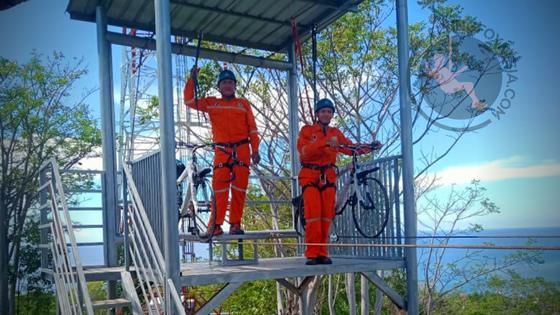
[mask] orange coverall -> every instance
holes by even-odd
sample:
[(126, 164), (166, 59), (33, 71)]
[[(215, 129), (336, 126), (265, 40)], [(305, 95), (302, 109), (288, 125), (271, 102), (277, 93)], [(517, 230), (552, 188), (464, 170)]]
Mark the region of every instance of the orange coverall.
[[(306, 224), (305, 235), (305, 243), (328, 243), (329, 229), (335, 214), (336, 188), (336, 174), (335, 165), (338, 152), (349, 155), (353, 154), (349, 149), (341, 148), (333, 148), (327, 145), (327, 141), (335, 137), (339, 144), (352, 145), (352, 141), (345, 137), (338, 128), (327, 127), (325, 133), (320, 125), (317, 123), (313, 125), (307, 125), (302, 128), (298, 136), (297, 146), (302, 166), (299, 175), (299, 183), (303, 190), (304, 208), (304, 215)], [(306, 258), (315, 258), (319, 256), (328, 256), (327, 245), (307, 245), (305, 252)], [(366, 153), (370, 151), (364, 149), (359, 153)]]
[[(258, 152), (259, 138), (254, 116), (248, 101), (240, 98), (234, 98), (230, 100), (213, 97), (200, 98), (195, 103), (194, 94), (194, 81), (189, 78), (183, 92), (185, 103), (188, 107), (208, 113), (212, 129), (213, 143), (218, 144), (228, 144), (227, 148), (215, 148), (215, 153), (213, 165), (214, 169), (212, 184), (216, 201), (216, 209), (212, 208), (212, 213), (209, 223), (209, 227), (214, 224), (220, 225), (224, 223), (228, 202), (230, 188), (232, 193), (229, 222), (231, 224), (240, 224), (241, 222), (248, 183), (251, 152)], [(239, 164), (233, 164), (232, 156), (235, 143)], [(234, 181), (230, 180), (234, 174)], [(250, 152), (249, 143), (251, 147)]]

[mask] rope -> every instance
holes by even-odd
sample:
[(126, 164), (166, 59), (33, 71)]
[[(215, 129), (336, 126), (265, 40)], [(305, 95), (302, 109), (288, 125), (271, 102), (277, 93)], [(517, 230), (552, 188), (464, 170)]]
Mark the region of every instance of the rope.
[[(560, 250), (560, 246), (520, 246), (512, 245), (514, 246), (500, 245), (432, 245), (428, 244), (424, 245), (414, 244), (350, 244), (344, 243), (340, 244), (322, 243), (283, 243), (283, 245), (300, 246), (318, 246), (341, 247), (366, 247), (389, 248), (437, 248), (460, 249), (487, 249), (508, 250), (512, 250), (549, 251)], [(278, 243), (267, 242), (259, 243), (260, 245), (278, 245)]]
[[(197, 109), (197, 118), (199, 123), (201, 123), (200, 116), (200, 111), (198, 106), (199, 94), (198, 73), (193, 77), (194, 84), (195, 96), (195, 105)], [(198, 32), (198, 39), (196, 51), (195, 56), (195, 61), (194, 65), (195, 73), (198, 69), (198, 62), (200, 50), (200, 48), (202, 40), (202, 32)]]
[(312, 68), (313, 72), (313, 84), (314, 100), (316, 103), (318, 99), (317, 82), (316, 68), (317, 60), (317, 24), (313, 24), (312, 29), (312, 60), (313, 64)]
[[(434, 235), (432, 236), (409, 236), (411, 237), (403, 236), (399, 237), (395, 236), (385, 236), (379, 238), (388, 239), (439, 239), (443, 238), (456, 239), (517, 239), (524, 238), (539, 239), (560, 238), (560, 235), (501, 235), (491, 236), (461, 235), (453, 235), (449, 236), (441, 235)], [(337, 237), (342, 238), (367, 238), (362, 236), (337, 235)]]
[[(300, 65), (301, 63), (302, 75), (306, 67), (305, 66), (303, 56), (301, 49), (301, 44), (297, 30), (297, 26), (295, 18), (292, 18), (291, 22), (292, 26), (292, 34), (294, 41), (295, 45), (295, 49), (296, 59), (299, 55)], [(309, 101), (309, 94), (307, 89), (307, 85), (305, 83), (305, 78), (304, 80), (304, 89), (307, 99), (307, 103), (309, 112), (311, 117), (312, 123), (314, 122), (314, 113), (311, 105)], [(299, 95), (302, 106), (303, 108), (303, 101), (301, 93)], [(304, 118), (305, 121), (305, 115)]]
[[(389, 244), (385, 243), (377, 244), (368, 244), (358, 243), (354, 244), (344, 243), (283, 243), (283, 245), (298, 246), (318, 246), (341, 247), (365, 247), (388, 248), (428, 248), (469, 249), (486, 249), (509, 250), (528, 250), (535, 251), (539, 250), (548, 251), (560, 250), (560, 246), (539, 246), (517, 245), (494, 245), (484, 244), (480, 245), (476, 244), (472, 245), (444, 245), (422, 244)], [(504, 236), (491, 236), (487, 237), (469, 236), (464, 236), (468, 238), (560, 238), (560, 235), (551, 235), (537, 236), (539, 235), (521, 236), (508, 235)], [(284, 238), (282, 235), (272, 234), (265, 239), (280, 239)], [(260, 242), (261, 245), (278, 245), (278, 243), (270, 242)], [(238, 242), (234, 239), (226, 242)], [(414, 238), (425, 238), (423, 237), (411, 237)], [(218, 241), (223, 242), (223, 239)]]

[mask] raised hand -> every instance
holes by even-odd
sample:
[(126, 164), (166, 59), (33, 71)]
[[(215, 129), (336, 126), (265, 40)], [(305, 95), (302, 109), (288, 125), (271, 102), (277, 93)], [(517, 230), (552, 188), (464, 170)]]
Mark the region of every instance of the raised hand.
[(253, 164), (257, 165), (258, 164), (260, 163), (261, 158), (259, 152), (254, 152), (251, 157), (252, 157)]
[(333, 148), (335, 148), (339, 146), (338, 140), (337, 137), (333, 137), (329, 139), (328, 139), (326, 143), (328, 147), (329, 146)]
[(192, 79), (196, 79), (199, 71), (201, 69), (195, 66), (194, 65), (190, 72), (191, 76)]
[(374, 140), (371, 144), (372, 151), (373, 150), (379, 150), (383, 145), (380, 141), (376, 140)]

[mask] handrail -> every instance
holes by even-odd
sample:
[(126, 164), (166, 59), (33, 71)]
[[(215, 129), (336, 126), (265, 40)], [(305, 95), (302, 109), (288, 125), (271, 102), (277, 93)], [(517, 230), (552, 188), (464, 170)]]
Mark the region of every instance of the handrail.
[[(399, 244), (402, 242), (401, 235), (402, 221), (401, 223), (400, 191), (401, 179), (400, 171), (401, 155), (396, 155), (362, 161), (358, 163), (359, 167), (358, 171), (362, 171), (370, 169), (374, 167), (380, 167), (377, 171), (371, 175), (379, 180), (384, 186), (387, 192), (390, 205), (388, 221), (386, 226), (382, 233), (377, 237), (373, 239), (369, 238), (361, 238), (354, 226), (352, 216), (352, 211), (344, 211), (341, 215), (336, 217), (330, 231), (332, 236), (336, 238), (336, 243), (343, 239), (357, 239), (370, 244), (387, 242), (393, 244)], [(333, 248), (330, 254), (337, 255), (344, 255), (356, 257), (372, 257), (395, 258), (402, 258), (402, 249), (398, 248), (362, 248), (356, 247)], [(346, 202), (340, 197), (348, 187), (344, 185), (347, 181), (350, 175), (351, 163), (340, 167), (337, 179), (337, 202)]]
[(172, 279), (168, 278), (167, 281), (168, 287), (170, 291), (170, 294), (172, 298), (176, 308), (179, 312), (180, 315), (186, 315), (186, 313), (180, 299)]
[(156, 239), (135, 183), (131, 174), (130, 166), (126, 165), (123, 168), (126, 182), (131, 198), (131, 203), (127, 209), (130, 227), (129, 231), (130, 235), (130, 245), (132, 262), (136, 267), (136, 272), (140, 285), (146, 307), (145, 312), (159, 314), (164, 313), (165, 307), (165, 294), (163, 288), (168, 290), (179, 313), (186, 315), (179, 298), (175, 287), (171, 279), (166, 277), (164, 259)]
[[(39, 192), (46, 189), (50, 196), (49, 201), (52, 217), (51, 229), (52, 235), (52, 240), (51, 249), (53, 256), (55, 286), (58, 292), (57, 296), (62, 313), (67, 314), (83, 314), (83, 306), (88, 315), (94, 315), (93, 307), (89, 293), (81, 260), (79, 254), (76, 240), (60, 175), (57, 163), (53, 157), (42, 164), (39, 170), (39, 174), (51, 167), (51, 176), (47, 182), (41, 182)], [(69, 238), (72, 250), (69, 255), (68, 251), (65, 230)], [(64, 222), (60, 219), (59, 209), (62, 208), (64, 218)], [(72, 267), (70, 257), (71, 257), (75, 265), (75, 272)]]

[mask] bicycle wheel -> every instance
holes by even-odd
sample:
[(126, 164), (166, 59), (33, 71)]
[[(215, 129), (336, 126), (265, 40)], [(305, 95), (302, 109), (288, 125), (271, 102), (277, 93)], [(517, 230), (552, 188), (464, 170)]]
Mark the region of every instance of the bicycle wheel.
[(362, 236), (368, 238), (374, 238), (380, 235), (386, 227), (390, 212), (390, 205), (388, 195), (385, 187), (378, 179), (371, 177), (365, 177), (360, 183), (359, 187), (362, 199), (352, 205), (352, 214), (355, 227)]
[(293, 219), (293, 225), (296, 232), (300, 237), (304, 237), (305, 227), (305, 222), (303, 204), (303, 195), (300, 195), (292, 199)]
[[(212, 237), (212, 235), (204, 237), (205, 232), (208, 231), (208, 223), (210, 219), (211, 215), (211, 211), (215, 206), (216, 202), (214, 194), (210, 184), (208, 180), (205, 180), (199, 184), (195, 188), (196, 194), (194, 198), (195, 202), (197, 202), (197, 210), (193, 217), (194, 234), (198, 237), (203, 241), (206, 241)], [(216, 218), (214, 215), (214, 221)], [(209, 224), (213, 224), (212, 222)]]
[(338, 209), (335, 209), (335, 215), (340, 215), (345, 211), (346, 211), (348, 207), (353, 208), (354, 206), (357, 202), (357, 197), (355, 192), (354, 194), (353, 194), (347, 198), (343, 206)]

